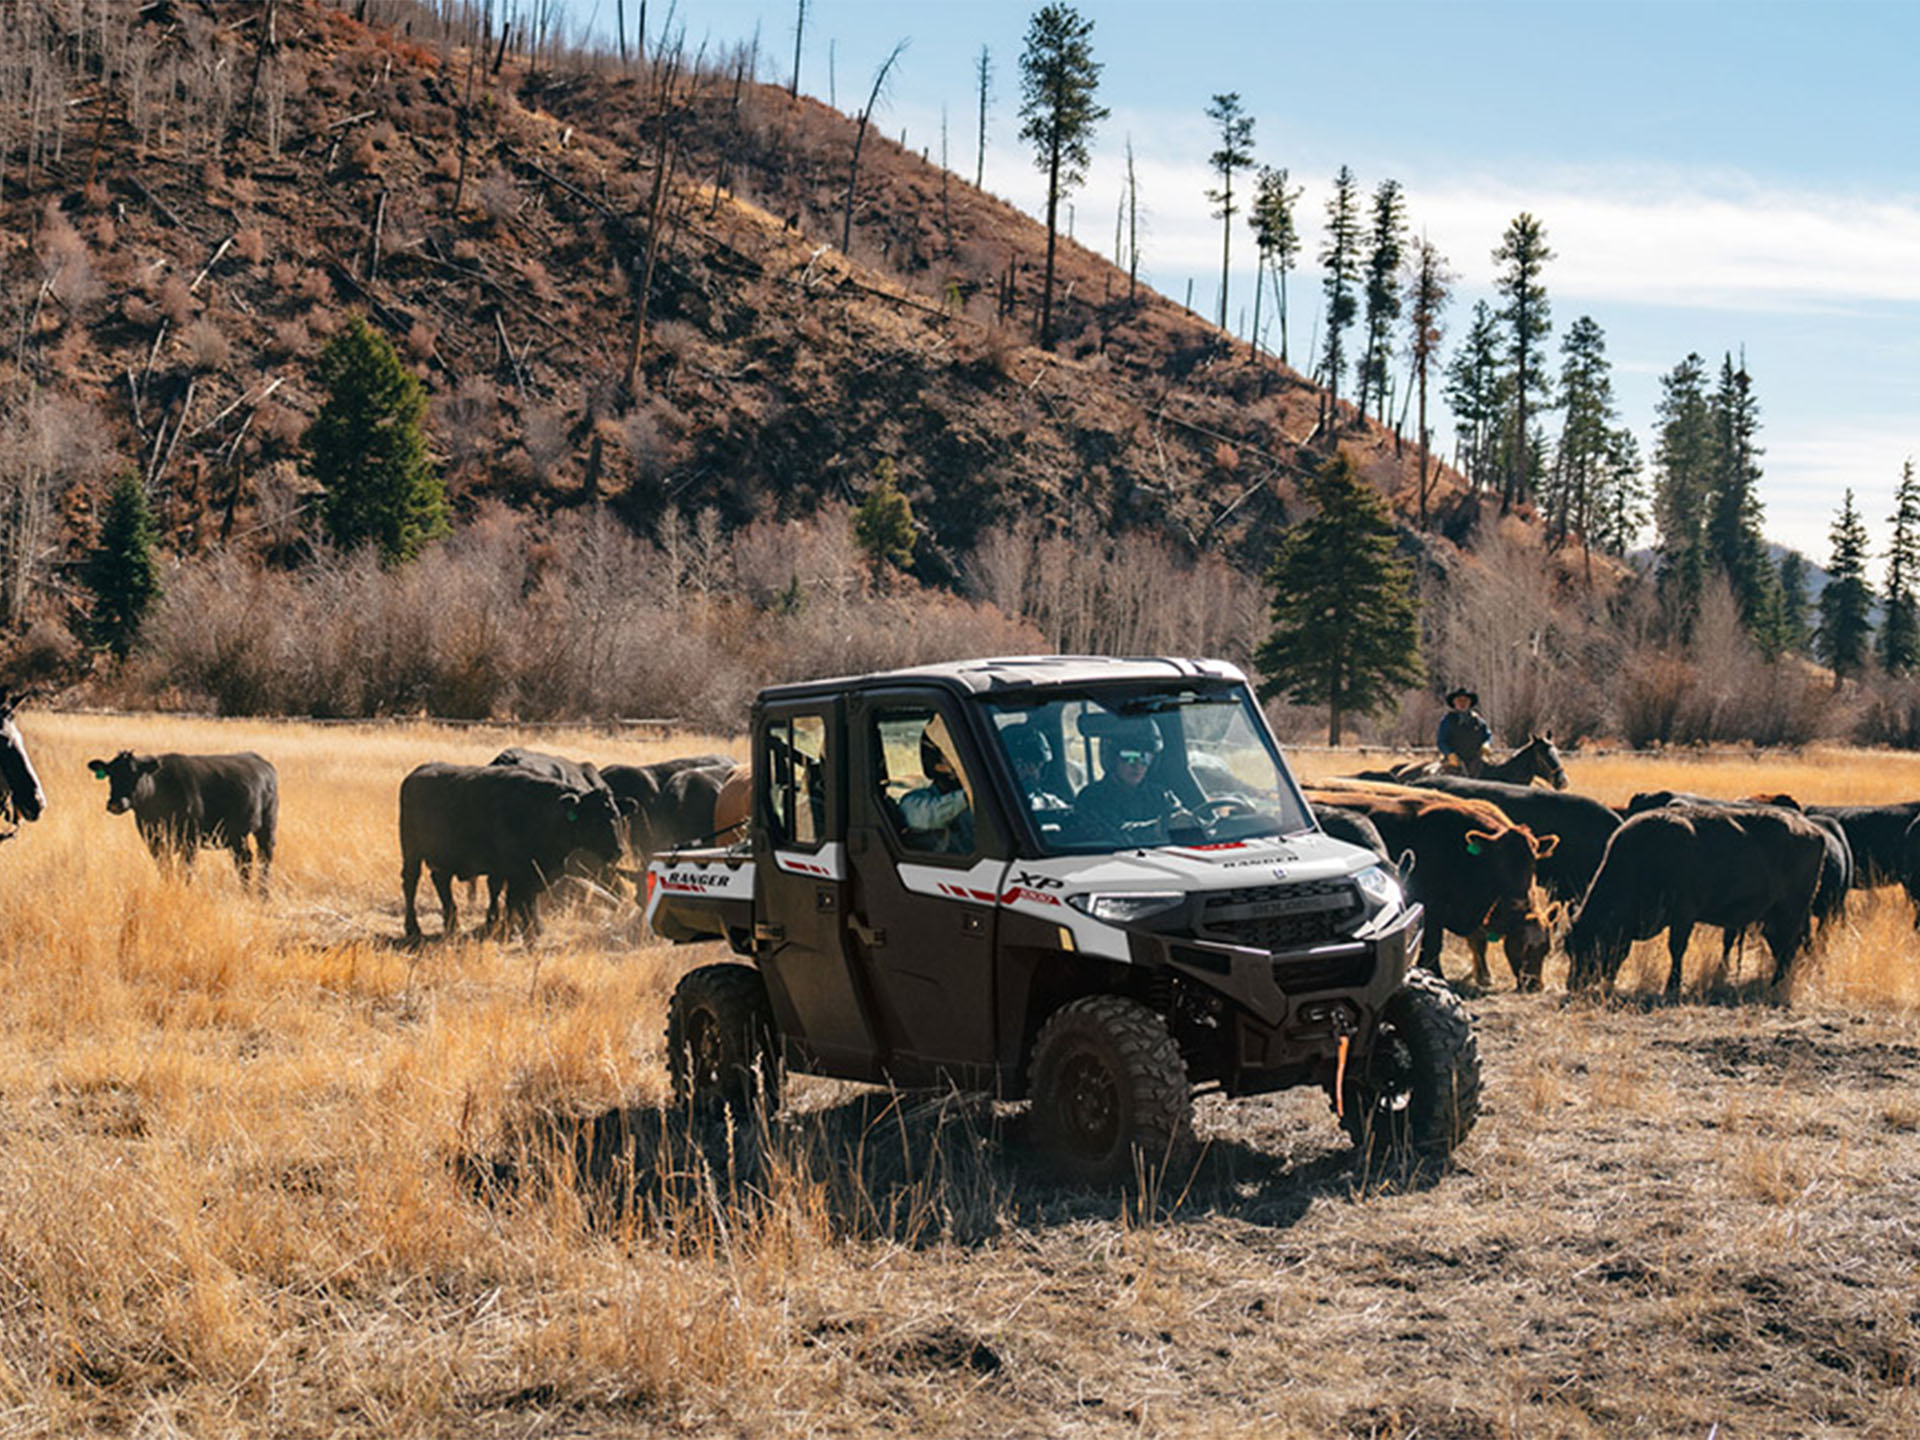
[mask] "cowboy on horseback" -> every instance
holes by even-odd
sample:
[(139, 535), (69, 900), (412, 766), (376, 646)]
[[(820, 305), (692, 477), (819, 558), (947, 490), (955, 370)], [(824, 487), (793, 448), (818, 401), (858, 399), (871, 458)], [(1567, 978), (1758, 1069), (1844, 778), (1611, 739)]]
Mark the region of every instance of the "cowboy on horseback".
[(1460, 686), (1446, 696), (1448, 710), (1439, 723), (1437, 743), (1445, 769), (1456, 769), (1470, 776), (1479, 776), (1484, 769), (1486, 749), (1492, 737), (1491, 728), (1478, 711), (1478, 695), (1470, 689)]

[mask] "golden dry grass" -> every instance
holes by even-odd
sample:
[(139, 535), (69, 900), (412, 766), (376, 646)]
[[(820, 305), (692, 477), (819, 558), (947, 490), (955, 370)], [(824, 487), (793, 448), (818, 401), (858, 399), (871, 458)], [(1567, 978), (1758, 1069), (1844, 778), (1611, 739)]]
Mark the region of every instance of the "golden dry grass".
[[(1911, 975), (1917, 950), (1900, 905), (1866, 905), (1784, 1010), (1759, 1005), (1601, 1006), (1502, 994), (1478, 1000), (1490, 1108), (1452, 1176), (1404, 1194), (1357, 1177), (1319, 1096), (1202, 1104), (1203, 1161), (1149, 1197), (1061, 1193), (1033, 1175), (998, 1120), (976, 1108), (803, 1082), (773, 1144), (709, 1135), (711, 1164), (657, 1112), (664, 997), (685, 965), (714, 957), (640, 941), (628, 914), (559, 912), (537, 944), (400, 948), (394, 796), (404, 771), (422, 759), (486, 760), (504, 737), (430, 728), (330, 728), (28, 714), (22, 724), (49, 792), (49, 814), (0, 850), (0, 939), (10, 1002), (0, 1020), (0, 1430), (21, 1434), (368, 1435), (888, 1434), (1427, 1435), (1913, 1434), (1918, 1243), (1907, 1203), (1920, 1172), (1920, 1045)], [(282, 772), (282, 857), (267, 901), (243, 895), (224, 856), (204, 855), (191, 886), (163, 878), (83, 765), (129, 742), (146, 749), (260, 749)], [(608, 761), (685, 750), (584, 734), (538, 736), (539, 747)], [(1876, 756), (1877, 789), (1834, 756), (1826, 799), (1895, 792), (1904, 773)], [(1652, 766), (1604, 780), (1630, 789), (1676, 781)]]

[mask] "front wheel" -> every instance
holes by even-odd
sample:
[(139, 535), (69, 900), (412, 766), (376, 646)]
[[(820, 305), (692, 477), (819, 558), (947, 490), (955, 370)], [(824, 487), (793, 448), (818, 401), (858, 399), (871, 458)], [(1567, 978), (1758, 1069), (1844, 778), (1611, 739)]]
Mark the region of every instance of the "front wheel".
[(1438, 1169), (1470, 1132), (1479, 1114), (1481, 1069), (1476, 1037), (1466, 1009), (1437, 974), (1415, 969), (1407, 974), (1404, 985), (1384, 1006), (1371, 1049), (1347, 1074), (1342, 1101), (1342, 1123), (1369, 1166), (1377, 1163), (1414, 1172)]
[(1090, 996), (1065, 1004), (1046, 1022), (1034, 1046), (1031, 1070), (1034, 1126), (1047, 1161), (1070, 1181), (1093, 1185), (1118, 1184), (1134, 1173), (1137, 1154), (1147, 1165), (1165, 1165), (1182, 1149), (1191, 1134), (1191, 1095), (1183, 1058), (1162, 1017), (1141, 1003), (1117, 996)]
[(668, 1065), (676, 1103), (718, 1100), (741, 1110), (757, 1102), (770, 1111), (777, 1107), (779, 1086), (775, 1030), (763, 980), (759, 972), (745, 965), (725, 963), (700, 967), (687, 973), (676, 987), (670, 1003), (666, 1038)]

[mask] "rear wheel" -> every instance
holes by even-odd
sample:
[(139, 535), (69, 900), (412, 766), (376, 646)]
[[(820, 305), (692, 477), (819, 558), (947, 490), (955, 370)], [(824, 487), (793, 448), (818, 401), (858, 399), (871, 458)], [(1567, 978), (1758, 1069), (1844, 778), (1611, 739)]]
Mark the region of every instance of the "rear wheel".
[(739, 1109), (758, 1103), (771, 1110), (778, 1106), (779, 1082), (774, 1026), (762, 976), (749, 966), (722, 963), (698, 968), (683, 976), (671, 998), (666, 1036), (667, 1053), (674, 1097), (677, 1102), (722, 1101)]
[(1161, 1016), (1142, 1004), (1119, 996), (1091, 996), (1063, 1005), (1047, 1022), (1036, 1041), (1031, 1066), (1034, 1126), (1048, 1163), (1074, 1182), (1102, 1185), (1124, 1181), (1135, 1172), (1136, 1152), (1147, 1166), (1165, 1166), (1190, 1139), (1191, 1097), (1184, 1061)]
[(1415, 1172), (1438, 1169), (1472, 1129), (1479, 1112), (1481, 1073), (1477, 1042), (1467, 1010), (1438, 975), (1417, 969), (1407, 974), (1404, 986), (1385, 1003), (1370, 1052), (1346, 1074), (1341, 1121), (1368, 1165), (1383, 1165)]

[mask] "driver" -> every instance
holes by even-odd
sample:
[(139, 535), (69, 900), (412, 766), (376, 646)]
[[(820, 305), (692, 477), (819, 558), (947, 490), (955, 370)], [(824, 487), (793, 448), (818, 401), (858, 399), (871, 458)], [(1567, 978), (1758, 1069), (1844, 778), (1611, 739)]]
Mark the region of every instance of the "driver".
[(926, 783), (900, 797), (899, 810), (910, 834), (907, 840), (912, 848), (946, 854), (969, 854), (974, 849), (974, 825), (970, 794), (957, 761), (953, 758), (952, 743), (943, 718), (937, 715), (924, 727), (920, 741), (921, 767)]
[(1147, 776), (1163, 745), (1158, 728), (1149, 720), (1128, 720), (1100, 738), (1103, 775), (1080, 792), (1074, 805), (1077, 813), (1099, 825), (1132, 838), (1163, 840), (1176, 817), (1188, 818), (1176, 795)]

